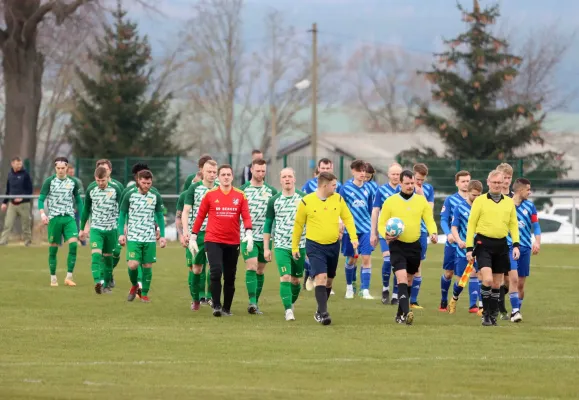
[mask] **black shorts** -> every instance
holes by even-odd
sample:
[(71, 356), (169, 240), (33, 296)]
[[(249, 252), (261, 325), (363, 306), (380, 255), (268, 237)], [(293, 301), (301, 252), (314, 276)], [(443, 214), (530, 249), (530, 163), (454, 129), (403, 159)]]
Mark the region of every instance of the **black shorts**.
[(340, 245), (339, 240), (332, 244), (320, 244), (312, 240), (306, 239), (306, 254), (309, 260), (310, 266), (310, 275), (313, 279), (317, 275), (326, 273), (328, 278), (335, 278), (339, 259), (340, 249)]
[(509, 249), (506, 238), (496, 239), (487, 237), (478, 233), (475, 237), (475, 247), (473, 253), (476, 259), (479, 269), (486, 267), (490, 267), (493, 274), (506, 274), (510, 269)]
[(408, 274), (413, 275), (417, 273), (421, 262), (422, 247), (419, 240), (415, 242), (408, 243), (395, 240), (389, 243), (390, 255), (390, 259), (392, 267), (395, 272), (399, 270), (406, 270)]

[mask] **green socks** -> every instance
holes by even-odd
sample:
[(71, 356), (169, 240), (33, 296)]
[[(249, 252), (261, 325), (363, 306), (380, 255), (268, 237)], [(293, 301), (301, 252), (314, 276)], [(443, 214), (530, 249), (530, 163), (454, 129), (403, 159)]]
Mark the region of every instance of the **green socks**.
[(142, 265), (140, 265), (137, 267), (138, 275), (137, 281), (141, 283), (143, 282), (143, 270)]
[(293, 283), (291, 286), (292, 300), (292, 304), (295, 303), (299, 296), (299, 295), (301, 288), (301, 284), (299, 283), (295, 285)]
[(103, 256), (103, 262), (102, 277), (105, 283), (105, 287), (109, 287), (110, 283), (112, 280), (113, 271), (114, 263), (113, 256)]
[[(200, 298), (206, 298), (205, 284), (206, 280), (206, 279), (209, 274), (206, 274), (206, 265), (207, 264), (203, 265), (202, 270), (200, 276), (200, 286), (198, 286), (198, 289)], [(201, 284), (202, 281), (202, 286)]]
[(133, 287), (138, 285), (138, 268), (133, 270), (129, 268), (128, 269), (128, 273), (130, 281)]
[(113, 251), (112, 254), (113, 265), (112, 266), (113, 269), (116, 268), (117, 264), (119, 263), (120, 259), (121, 248), (120, 245), (117, 245)]
[(67, 259), (67, 264), (68, 272), (71, 273), (74, 271), (76, 260), (78, 243), (76, 242), (72, 242), (70, 243), (69, 244), (69, 251)]
[(93, 279), (95, 285), (101, 282), (102, 278), (102, 265), (103, 261), (102, 259), (103, 257), (101, 253), (92, 253), (91, 256), (91, 268)]
[(256, 271), (250, 270), (246, 270), (246, 285), (250, 304), (257, 304), (257, 284)]
[(285, 310), (291, 309), (292, 305), (292, 287), (291, 282), (280, 282), (280, 296)]
[(202, 274), (195, 274), (191, 271), (192, 277), (192, 297), (193, 301), (199, 301), (201, 296), (199, 295), (203, 292), (200, 289), (202, 282), (201, 278)]
[(256, 296), (258, 302), (259, 300), (259, 298), (263, 288), (264, 282), (264, 274), (256, 274), (257, 281), (257, 285)]
[(142, 294), (143, 296), (147, 296), (150, 288), (152, 277), (152, 268), (150, 267), (148, 268), (142, 268), (142, 273), (143, 277), (142, 284)]
[(56, 275), (57, 259), (58, 246), (50, 246), (49, 249), (49, 259), (48, 257), (50, 273), (52, 275)]

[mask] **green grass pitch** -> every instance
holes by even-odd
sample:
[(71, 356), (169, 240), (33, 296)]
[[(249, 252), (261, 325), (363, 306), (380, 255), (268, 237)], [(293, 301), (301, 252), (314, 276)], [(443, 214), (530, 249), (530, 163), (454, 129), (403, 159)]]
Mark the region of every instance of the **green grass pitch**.
[(59, 252), (59, 288), (50, 288), (46, 247), (4, 247), (0, 249), (0, 399), (277, 399), (343, 399), (398, 398), (421, 399), (547, 399), (578, 398), (579, 344), (578, 289), (579, 271), (577, 246), (544, 246), (540, 255), (533, 258), (521, 324), (500, 321), (500, 327), (481, 328), (480, 318), (467, 313), (467, 292), (462, 295), (456, 315), (438, 313), (443, 245), (431, 246), (423, 270), (423, 283), (419, 301), (426, 309), (417, 312), (413, 327), (394, 324), (395, 308), (381, 304), (381, 259), (376, 252), (371, 292), (377, 300), (346, 300), (342, 261), (328, 307), (334, 321), (327, 328), (314, 322), (315, 299), (312, 292), (303, 291), (296, 305), (296, 322), (285, 322), (280, 299), (277, 269), (271, 264), (266, 271), (266, 282), (260, 303), (264, 316), (247, 315), (243, 265), (240, 259), (232, 318), (213, 318), (207, 306), (196, 313), (190, 311), (184, 250), (174, 245), (158, 251), (158, 262), (154, 267), (150, 304), (126, 302), (129, 283), (124, 262), (116, 270), (117, 287), (112, 295), (97, 296), (93, 289), (88, 248), (81, 246), (75, 273), (77, 288), (64, 287), (66, 247)]

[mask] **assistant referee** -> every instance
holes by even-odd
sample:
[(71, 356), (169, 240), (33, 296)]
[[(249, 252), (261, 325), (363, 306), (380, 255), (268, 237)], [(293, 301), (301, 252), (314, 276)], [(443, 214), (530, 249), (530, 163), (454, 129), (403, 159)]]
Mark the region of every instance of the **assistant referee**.
[[(395, 321), (398, 323), (411, 325), (415, 317), (409, 307), (409, 298), (414, 276), (418, 271), (421, 263), (422, 247), (420, 240), (421, 232), (421, 220), (425, 221), (432, 243), (437, 243), (437, 228), (434, 220), (432, 208), (424, 196), (415, 194), (415, 181), (413, 172), (405, 169), (400, 175), (400, 192), (387, 198), (381, 208), (378, 226), (378, 233), (386, 239), (389, 244), (391, 264), (398, 282), (398, 295), (399, 305)], [(404, 224), (404, 231), (400, 236), (394, 237), (387, 235), (386, 230), (387, 221), (393, 217), (400, 218)]]
[(501, 193), (504, 177), (502, 171), (494, 170), (489, 173), (487, 181), (489, 192), (485, 195), (479, 196), (473, 203), (468, 223), (466, 240), (467, 252), (467, 260), (470, 261), (475, 257), (481, 272), (482, 278), (481, 294), (483, 305), (483, 315), (482, 326), (489, 326), (497, 325), (496, 321), (498, 314), (498, 304), (501, 284), (504, 273), (508, 272), (510, 268), (509, 249), (507, 242), (507, 237), (510, 232), (513, 243), (513, 259), (517, 260), (519, 256), (519, 234), (516, 210), (513, 200)]
[(318, 306), (314, 318), (325, 326), (331, 324), (331, 319), (327, 309), (327, 302), (332, 289), (332, 283), (336, 273), (339, 257), (340, 244), (339, 239), (339, 222), (340, 218), (346, 227), (352, 239), (352, 246), (357, 250), (358, 244), (356, 230), (353, 217), (344, 200), (339, 194), (335, 193), (337, 182), (336, 176), (328, 172), (321, 172), (318, 177), (318, 185), (316, 191), (303, 197), (297, 209), (292, 238), (292, 254), (295, 259), (299, 259), (299, 244), (305, 224), (307, 225), (306, 234), (306, 254), (310, 263), (310, 275), (315, 281), (315, 295)]

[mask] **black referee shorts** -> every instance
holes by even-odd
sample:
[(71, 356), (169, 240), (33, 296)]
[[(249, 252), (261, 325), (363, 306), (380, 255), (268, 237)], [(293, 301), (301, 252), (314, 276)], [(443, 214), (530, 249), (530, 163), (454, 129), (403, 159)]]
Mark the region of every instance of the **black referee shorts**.
[(473, 253), (475, 257), (479, 268), (490, 267), (493, 274), (506, 274), (510, 269), (509, 249), (506, 238), (502, 238), (498, 239), (494, 238), (490, 238), (480, 234), (475, 235), (475, 247)]
[(339, 259), (340, 242), (338, 241), (332, 244), (320, 244), (312, 240), (306, 239), (306, 254), (309, 260), (310, 266), (310, 275), (313, 279), (317, 275), (326, 273), (328, 278), (335, 278)]
[(422, 247), (419, 240), (411, 243), (402, 242), (398, 240), (394, 240), (389, 244), (391, 264), (394, 272), (401, 270), (406, 270), (408, 274), (413, 275), (417, 273), (421, 262)]

